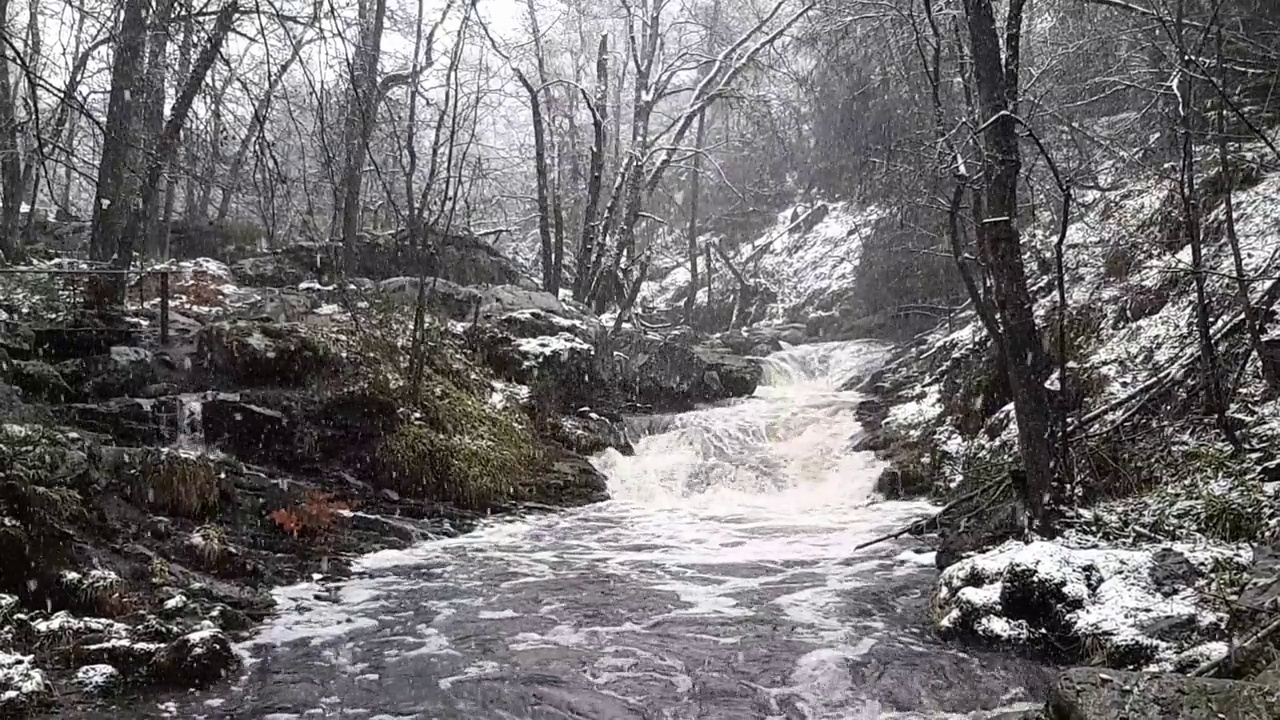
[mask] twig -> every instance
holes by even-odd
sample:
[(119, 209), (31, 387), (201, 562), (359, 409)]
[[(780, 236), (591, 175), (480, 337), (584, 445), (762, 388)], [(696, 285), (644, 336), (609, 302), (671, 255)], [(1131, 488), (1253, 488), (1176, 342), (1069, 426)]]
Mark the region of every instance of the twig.
[(945, 514), (957, 506), (974, 498), (981, 494), (985, 488), (980, 488), (956, 499), (949, 503), (933, 515), (913, 522), (901, 529), (860, 544), (852, 550), (856, 552), (880, 543), (900, 537), (915, 530), (936, 522)]
[(1280, 629), (1280, 616), (1278, 616), (1267, 625), (1244, 640), (1227, 655), (1201, 665), (1192, 672), (1191, 676), (1205, 676), (1215, 671), (1229, 658), (1239, 651), (1266, 639)]

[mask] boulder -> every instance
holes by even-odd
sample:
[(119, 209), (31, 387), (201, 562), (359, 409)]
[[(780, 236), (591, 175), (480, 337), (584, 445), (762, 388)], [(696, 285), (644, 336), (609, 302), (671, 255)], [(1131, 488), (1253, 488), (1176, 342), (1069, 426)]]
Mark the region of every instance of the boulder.
[[(1098, 662), (1112, 667), (1186, 671), (1226, 651), (1227, 616), (1202, 600), (1197, 582), (1214, 563), (1230, 563), (1234, 556), (1224, 551), (1200, 550), (1194, 552), (1177, 547), (1136, 548), (1070, 547), (1043, 541), (1024, 542), (1015, 540), (953, 564), (942, 573), (934, 599), (938, 627), (942, 634), (996, 646), (1025, 648), (1068, 662)], [(1197, 574), (1187, 574), (1175, 587), (1166, 582), (1174, 555), (1196, 565)]]
[[(426, 287), (426, 299), (429, 307), (451, 320), (468, 321), (473, 318), (482, 301), (482, 292), (474, 288), (461, 286), (450, 281), (434, 277), (428, 277), (423, 280)], [(418, 278), (402, 276), (382, 280), (377, 284), (378, 289), (404, 303), (415, 304), (418, 296)]]
[(547, 432), (550, 438), (576, 453), (583, 455), (593, 455), (609, 448), (615, 449), (625, 456), (631, 456), (635, 454), (634, 448), (627, 436), (625, 427), (620, 418), (610, 418), (602, 416), (586, 408), (582, 408), (575, 415), (562, 417), (556, 422), (550, 423)]
[(696, 404), (751, 395), (761, 379), (761, 367), (756, 363), (736, 355), (717, 345), (695, 345), (691, 338), (675, 334), (666, 336), (626, 329), (614, 336), (612, 349), (623, 359), (614, 368), (619, 388), (623, 396), (633, 403), (650, 407), (659, 412), (691, 410)]
[(74, 309), (68, 317), (48, 326), (36, 326), (31, 329), (30, 347), (33, 354), (45, 360), (58, 361), (108, 353), (112, 347), (136, 345), (135, 327), (131, 325), (117, 311)]
[(0, 652), (0, 715), (7, 717), (21, 717), (52, 699), (52, 687), (41, 670), (35, 667), (33, 656)]
[(152, 399), (129, 398), (125, 397), (97, 403), (77, 403), (59, 407), (58, 414), (63, 421), (70, 425), (110, 436), (118, 444), (130, 446), (157, 445), (164, 443), (173, 434), (177, 412), (177, 402), (175, 398)]
[(47, 363), (37, 360), (24, 361), (19, 360), (8, 362), (5, 373), (7, 382), (22, 391), (23, 396), (29, 399), (42, 400), (56, 403), (66, 401), (76, 396), (75, 392), (57, 369)]
[(1225, 720), (1256, 720), (1280, 717), (1280, 690), (1252, 683), (1161, 673), (1144, 673), (1086, 668), (1074, 668), (1064, 672), (1053, 687), (1047, 710), (1050, 720), (1197, 720), (1205, 718)]
[(122, 675), (115, 667), (109, 664), (93, 664), (83, 666), (77, 669), (74, 682), (79, 687), (91, 694), (98, 695), (107, 695), (119, 690), (122, 684)]
[(146, 388), (158, 382), (158, 376), (152, 353), (146, 349), (130, 346), (116, 346), (109, 349), (108, 353), (65, 361), (58, 366), (59, 372), (74, 387), (79, 388), (79, 397), (89, 400), (140, 395)]
[(202, 366), (216, 381), (243, 387), (260, 387), (264, 386), (299, 387), (336, 370), (341, 361), (338, 355), (308, 332), (306, 327), (299, 323), (279, 323), (267, 321), (229, 321), (207, 325), (197, 336), (197, 356)]
[(200, 413), (205, 442), (212, 446), (216, 446), (245, 461), (266, 464), (277, 463), (297, 454), (297, 436), (290, 420), (282, 412), (222, 396), (202, 402)]
[(303, 246), (299, 245), (298, 250), (290, 254), (280, 253), (245, 258), (233, 264), (231, 269), (235, 278), (244, 285), (254, 287), (274, 287), (278, 288), (294, 286), (308, 279), (314, 279), (319, 276), (320, 264), (318, 260), (309, 263), (302, 260), (305, 254), (302, 250)]
[(220, 630), (212, 629), (190, 633), (172, 642), (157, 654), (151, 664), (153, 675), (156, 681), (164, 684), (190, 688), (204, 687), (222, 680), (238, 667), (239, 661), (227, 635)]
[(565, 454), (551, 462), (547, 470), (534, 480), (527, 492), (525, 499), (532, 502), (563, 507), (574, 507), (604, 501), (609, 498), (606, 477), (583, 457)]

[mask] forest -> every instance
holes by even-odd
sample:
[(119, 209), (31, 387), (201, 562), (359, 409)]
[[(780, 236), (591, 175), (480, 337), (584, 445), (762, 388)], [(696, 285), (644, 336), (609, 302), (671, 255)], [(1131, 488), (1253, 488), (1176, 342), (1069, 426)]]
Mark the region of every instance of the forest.
[[(900, 589), (941, 642), (1016, 651), (1024, 694), (1050, 704), (1025, 717), (1109, 719), (1110, 686), (1088, 670), (1028, 681), (1073, 664), (1162, 673), (1148, 716), (1186, 717), (1231, 706), (1280, 715), (1271, 675), (1280, 674), (1280, 581), (1270, 554), (1280, 535), (1280, 325), (1280, 5), (1270, 0), (260, 0), (0, 0), (0, 556), (0, 713), (125, 708), (231, 679), (257, 632), (287, 634), (319, 593), (337, 597), (385, 568), (368, 558), (492, 532), (494, 518), (564, 517), (631, 531), (698, 507), (694, 546), (739, 530), (702, 504), (722, 492), (746, 509), (776, 490), (782, 519), (796, 491), (849, 480), (829, 508), (795, 505), (859, 536), (809, 543), (842, 557), (805, 556), (831, 590), (861, 553), (903, 564), (908, 542), (928, 547), (930, 575)], [(806, 718), (849, 717), (851, 696), (798, 689), (814, 656), (799, 652), (793, 682), (737, 717), (776, 717), (779, 692)], [(546, 560), (527, 548), (496, 553), (519, 570), (448, 558), (450, 569), (484, 587)], [(266, 676), (235, 718), (276, 705), (301, 709), (306, 692)], [(639, 598), (678, 587), (688, 569), (646, 558), (666, 584), (631, 587)], [(978, 712), (950, 695), (901, 703), (901, 712)], [(629, 687), (602, 700), (603, 717), (642, 717)], [(826, 618), (836, 599), (791, 615), (856, 626), (856, 613)], [(630, 559), (632, 547), (606, 532), (591, 551)], [(467, 706), (441, 679), (441, 709)], [(533, 701), (513, 690), (503, 697), (527, 713)]]

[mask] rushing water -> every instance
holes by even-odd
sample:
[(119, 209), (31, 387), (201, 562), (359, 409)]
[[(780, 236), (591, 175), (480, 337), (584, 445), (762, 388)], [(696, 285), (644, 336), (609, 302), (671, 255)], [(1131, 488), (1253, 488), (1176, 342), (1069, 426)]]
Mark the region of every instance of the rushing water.
[(304, 585), (279, 591), (283, 612), (246, 648), (250, 668), (231, 690), (180, 700), (157, 709), (179, 717), (256, 718), (591, 719), (716, 720), (987, 717), (1039, 693), (1043, 671), (1011, 659), (966, 653), (936, 641), (927, 630), (933, 557), (911, 541), (884, 543), (856, 553), (852, 548), (931, 511), (922, 503), (876, 502), (871, 493), (878, 461), (847, 449), (860, 429), (853, 416), (858, 394), (834, 390), (848, 377), (865, 373), (883, 358), (883, 350), (871, 344), (836, 343), (791, 348), (766, 359), (766, 380), (753, 398), (645, 424), (651, 434), (638, 440), (634, 458), (610, 452), (596, 460), (609, 477), (613, 501), (565, 513), (495, 521), (466, 536), (364, 558), (355, 578), (333, 586)]

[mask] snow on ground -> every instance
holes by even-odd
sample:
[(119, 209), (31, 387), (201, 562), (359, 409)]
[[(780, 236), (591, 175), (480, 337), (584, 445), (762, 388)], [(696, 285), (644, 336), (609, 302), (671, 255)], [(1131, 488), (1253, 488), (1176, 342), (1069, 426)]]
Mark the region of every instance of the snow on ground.
[(935, 596), (936, 623), (942, 632), (1000, 644), (1032, 645), (1049, 652), (1082, 648), (1084, 654), (1112, 666), (1184, 671), (1225, 649), (1227, 614), (1202, 593), (1220, 563), (1244, 566), (1252, 559), (1248, 549), (1177, 544), (1124, 549), (1086, 544), (1079, 538), (1059, 543), (1012, 541), (954, 564), (942, 574)]

